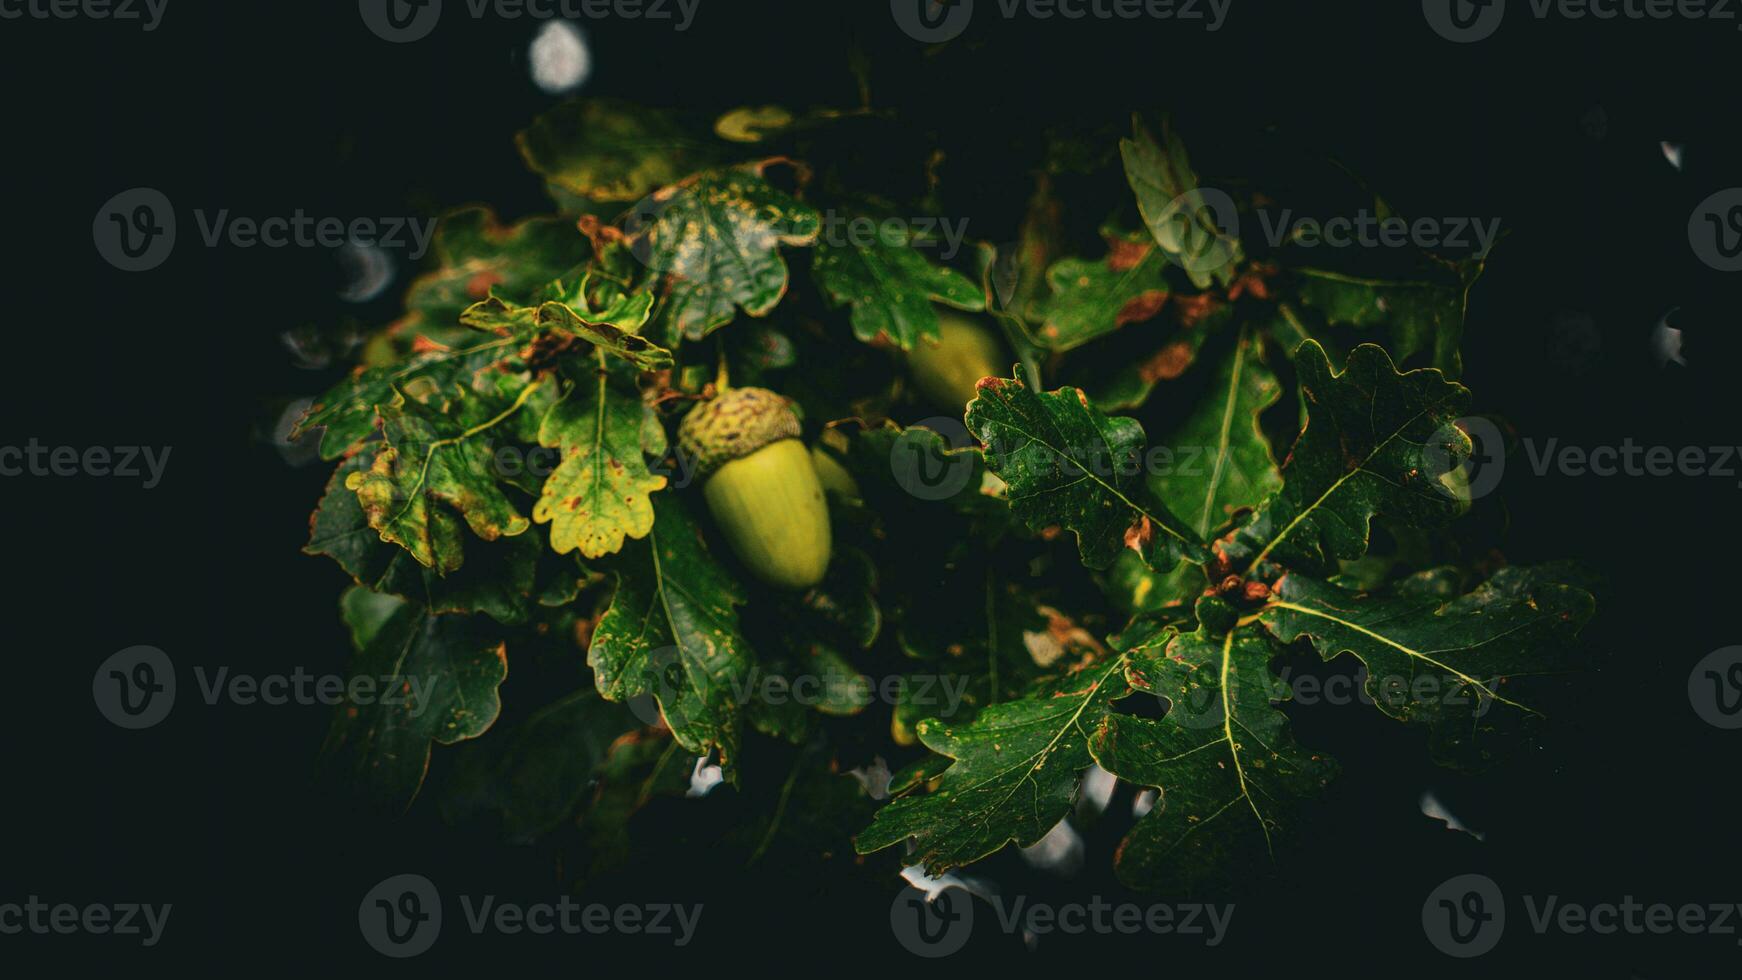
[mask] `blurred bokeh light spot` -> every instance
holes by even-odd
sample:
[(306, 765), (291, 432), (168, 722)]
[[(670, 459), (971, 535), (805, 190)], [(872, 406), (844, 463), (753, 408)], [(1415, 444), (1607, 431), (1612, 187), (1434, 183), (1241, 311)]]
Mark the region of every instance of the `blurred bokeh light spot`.
[(530, 46), (529, 58), (533, 80), (542, 90), (554, 94), (570, 92), (582, 85), (591, 74), (592, 60), (586, 41), (580, 30), (566, 21), (550, 20), (542, 26)]

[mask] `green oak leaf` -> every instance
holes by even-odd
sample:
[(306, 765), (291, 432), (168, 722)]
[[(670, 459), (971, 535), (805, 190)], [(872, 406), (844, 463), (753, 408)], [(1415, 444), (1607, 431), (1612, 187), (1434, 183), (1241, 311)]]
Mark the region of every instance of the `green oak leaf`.
[(920, 721), (915, 732), (930, 749), (955, 760), (944, 772), (935, 792), (902, 796), (878, 811), (873, 823), (854, 840), (858, 853), (866, 854), (913, 839), (913, 860), (935, 876), (990, 854), (1012, 841), (1024, 847), (1044, 837), (1072, 808), (1082, 771), (1090, 765), (1089, 740), (1108, 710), (1109, 703), (1130, 693), (1124, 676), (1125, 656), (1092, 665), (1047, 684), (1028, 697), (987, 707), (968, 725), (958, 727), (934, 720)]
[(1305, 571), (1329, 573), (1338, 559), (1357, 559), (1366, 553), (1371, 518), (1383, 515), (1406, 526), (1433, 527), (1447, 522), (1463, 511), (1463, 502), (1440, 481), (1457, 470), (1473, 450), (1469, 437), (1452, 423), (1466, 412), (1470, 392), (1431, 368), (1399, 373), (1383, 348), (1363, 344), (1350, 353), (1344, 372), (1334, 374), (1325, 351), (1315, 340), (1306, 342), (1294, 357), (1308, 420), (1282, 471), (1283, 486), (1219, 546), (1230, 560), (1249, 568), (1269, 559)]
[(1135, 552), (1125, 551), (1105, 572), (1103, 578), (1103, 592), (1115, 606), (1131, 616), (1172, 608), (1188, 612), (1196, 598), (1202, 594), (1207, 585), (1204, 569), (1187, 561), (1166, 572), (1158, 572), (1147, 566)]
[(1126, 324), (1146, 321), (1159, 314), (1170, 292), (1164, 274), (1166, 258), (1144, 235), (1105, 231), (1110, 251), (1103, 259), (1064, 258), (1054, 263), (1046, 272), (1052, 295), (1039, 303), (1041, 319), (1037, 340), (1045, 349), (1056, 352), (1072, 350), (1115, 331)]
[(905, 231), (890, 235), (880, 227), (871, 241), (834, 244), (824, 240), (818, 242), (811, 272), (823, 294), (835, 305), (851, 305), (850, 320), (855, 334), (861, 341), (883, 343), (910, 351), (921, 338), (939, 336), (940, 324), (934, 301), (967, 311), (983, 311), (986, 302), (980, 287), (967, 277), (946, 266), (935, 264), (912, 243)]
[(454, 339), (459, 316), (466, 308), (495, 294), (514, 301), (530, 301), (547, 282), (563, 275), (588, 258), (589, 246), (571, 219), (554, 216), (534, 216), (505, 227), (488, 208), (467, 207), (441, 217), (431, 244), (437, 266), (412, 281), (405, 300), (407, 315), (393, 327), (397, 335), (424, 334), (445, 343)]
[(454, 771), (444, 788), (443, 815), (451, 823), (467, 823), (494, 816), (503, 837), (511, 842), (526, 844), (556, 829), (577, 812), (617, 737), (638, 728), (635, 719), (621, 706), (604, 701), (594, 690), (582, 689), (545, 706), (508, 731), (468, 743), (459, 751)]
[[(420, 564), (444, 573), (460, 568), (463, 560), (461, 520), (485, 541), (520, 535), (531, 525), (496, 482), (490, 449), (479, 436), (506, 417), (502, 415), (467, 426), (468, 419), (451, 416), (434, 407), (398, 395), (379, 409), (383, 442), (369, 470), (350, 473), (345, 485), (356, 493), (370, 526), (378, 531), (381, 539), (404, 547)], [(460, 399), (460, 408), (481, 411), (472, 399)]]
[(746, 591), (710, 554), (684, 504), (663, 493), (654, 498), (655, 523), (644, 545), (627, 548), (616, 564), (617, 592), (593, 635), (588, 657), (600, 693), (613, 702), (638, 697), (653, 697), (666, 724), (683, 747), (698, 756), (716, 747), (728, 779), (734, 781), (743, 709), (741, 691), (747, 688), (755, 659), (740, 629), (737, 607), (746, 601)]
[(545, 481), (532, 515), (535, 522), (551, 524), (550, 544), (558, 554), (576, 550), (589, 559), (617, 552), (627, 538), (643, 539), (653, 527), (654, 513), (651, 495), (666, 486), (667, 478), (650, 472), (645, 457), (662, 455), (667, 447), (664, 429), (654, 412), (635, 395), (623, 393), (610, 384), (610, 375), (603, 366), (574, 380), (566, 395), (545, 413), (537, 435), (541, 445), (560, 449), (561, 461)]
[(462, 568), (443, 575), (418, 563), (406, 549), (383, 543), (379, 533), (371, 526), (357, 495), (344, 485), (350, 473), (366, 471), (369, 463), (362, 455), (346, 459), (335, 471), (311, 520), (311, 534), (304, 553), (330, 556), (364, 589), (426, 604), (433, 613), (484, 613), (504, 624), (521, 624), (529, 618), (541, 545), (530, 535), (507, 537), (474, 546)]
[(1110, 713), (1100, 720), (1088, 747), (1097, 763), (1122, 779), (1162, 791), (1155, 808), (1135, 825), (1119, 848), (1116, 867), (1121, 879), (1134, 887), (1181, 892), (1224, 892), (1240, 881), (1268, 873), (1297, 822), (1302, 805), (1318, 795), (1337, 770), (1334, 762), (1300, 747), (1291, 736), (1287, 719), (1272, 703), (1289, 697), (1268, 667), (1276, 649), (1262, 631), (1247, 627), (1216, 636), (1204, 630), (1182, 636), (1167, 630), (1125, 655), (1131, 687), (1165, 697), (1170, 705), (1160, 720)]
[(1055, 524), (1075, 532), (1084, 565), (1104, 570), (1126, 546), (1138, 551), (1152, 566), (1166, 571), (1183, 559), (1202, 562), (1204, 551), (1188, 529), (1155, 498), (1143, 479), (1145, 438), (1141, 425), (1133, 419), (1109, 417), (1096, 410), (1079, 390), (1067, 387), (1051, 393), (1031, 392), (1016, 369), (1013, 379), (983, 378), (966, 414), (967, 426), (985, 446), (988, 467), (1007, 484), (1011, 512), (1035, 531)]
[(1226, 227), (1236, 221), (1231, 202), (1224, 194), (1201, 188), (1197, 174), (1192, 170), (1182, 140), (1167, 126), (1159, 144), (1134, 114), (1132, 139), (1121, 139), (1119, 147), (1126, 175), (1148, 229), (1163, 251), (1183, 268), (1198, 289), (1208, 289), (1217, 282), (1224, 286), (1232, 285), (1244, 257), (1239, 241)]
[(473, 379), (515, 353), (515, 344), (507, 338), (426, 352), (402, 363), (358, 370), (314, 401), (290, 432), (294, 440), (317, 428), (323, 430), (319, 450), (322, 459), (336, 459), (358, 446), (377, 429), (377, 408), (392, 401), (398, 391), (419, 387), (432, 391), (448, 389), (456, 385), (469, 388)]
[(651, 291), (629, 293), (611, 307), (603, 310), (580, 312), (563, 302), (547, 301), (535, 307), (515, 305), (494, 296), (468, 308), (459, 318), (466, 326), (528, 341), (542, 337), (559, 344), (570, 339), (579, 339), (610, 355), (626, 360), (642, 371), (653, 371), (672, 366), (672, 353), (635, 333), (648, 320), (654, 300)]
[(1367, 594), (1289, 572), (1277, 584), (1274, 597), (1261, 613), (1261, 622), (1284, 643), (1307, 637), (1327, 661), (1349, 651), (1367, 666), (1366, 689), (1376, 707), (1393, 718), (1427, 727), (1433, 756), (1445, 763), (1473, 768), (1490, 762), (1541, 720), (1542, 711), (1521, 702), (1516, 687), (1532, 679), (1571, 671), (1570, 642), (1593, 613), (1593, 600), (1588, 591), (1558, 582), (1542, 569), (1508, 566), (1466, 595), (1450, 598), (1429, 594)]
[(1331, 327), (1348, 326), (1366, 334), (1381, 333), (1385, 347), (1400, 365), (1419, 359), (1454, 380), (1461, 375), (1462, 362), (1460, 348), (1469, 291), (1484, 266), (1480, 260), (1471, 260), (1454, 266), (1457, 276), (1455, 281), (1393, 281), (1350, 276), (1325, 270), (1301, 269), (1294, 271), (1300, 306), (1321, 316)]
[(367, 615), (369, 622), (352, 624), (353, 634), (367, 640), (350, 662), (346, 701), (339, 705), (320, 752), (327, 772), (383, 807), (402, 810), (415, 798), (427, 769), (432, 742), (448, 745), (483, 734), (495, 721), (500, 711), (498, 688), (507, 675), (505, 643), (489, 627), (489, 621), (475, 617), (435, 614), (420, 604), (395, 600), (396, 607), (383, 602), (341, 604), (347, 616)]
[(1150, 486), (1170, 511), (1182, 517), (1201, 540), (1239, 511), (1257, 507), (1281, 487), (1282, 481), (1268, 441), (1259, 424), (1259, 415), (1281, 398), (1281, 386), (1262, 361), (1257, 340), (1244, 330), (1232, 350), (1225, 355), (1212, 378), (1209, 391), (1162, 444), (1173, 449), (1172, 463), (1158, 468), (1150, 475)]
[(674, 121), (670, 113), (608, 99), (587, 99), (565, 102), (537, 117), (529, 128), (517, 134), (516, 143), (527, 166), (542, 176), (557, 199), (573, 198), (589, 202), (632, 202), (658, 187), (671, 184), (714, 158), (711, 146), (690, 136)]
[(788, 287), (788, 269), (778, 246), (814, 243), (821, 229), (820, 213), (765, 182), (760, 166), (700, 172), (655, 192), (638, 207), (627, 223), (633, 252), (650, 267), (668, 276), (659, 314), (668, 343), (675, 345), (683, 338), (697, 340), (731, 321), (739, 309), (752, 316), (764, 316), (780, 302)]
[(345, 589), (340, 598), (341, 619), (349, 632), (353, 648), (359, 651), (367, 647), (377, 633), (409, 601), (400, 597), (373, 592), (360, 586)]

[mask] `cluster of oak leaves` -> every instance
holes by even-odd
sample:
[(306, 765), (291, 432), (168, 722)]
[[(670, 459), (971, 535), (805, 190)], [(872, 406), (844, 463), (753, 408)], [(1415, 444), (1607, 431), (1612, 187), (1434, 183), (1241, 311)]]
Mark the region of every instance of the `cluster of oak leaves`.
[[(483, 208), (451, 213), (438, 229), (437, 265), (411, 285), (404, 317), (363, 345), (361, 367), (317, 401), (300, 424), (339, 465), (313, 518), (309, 553), (329, 555), (356, 581), (341, 600), (356, 674), (420, 678), (423, 703), (348, 705), (336, 713), (323, 753), (327, 769), (386, 806), (407, 807), (424, 783), (433, 744), (465, 743), (438, 793), (450, 817), (491, 816), (515, 839), (580, 827), (598, 862), (626, 846), (628, 820), (654, 794), (681, 793), (698, 758), (711, 760), (735, 786), (776, 739), (799, 747), (786, 787), (827, 802), (793, 804), (786, 792), (753, 831), (764, 846), (781, 835), (782, 808), (797, 805), (858, 851), (941, 872), (1043, 836), (1070, 812), (1090, 765), (1161, 794), (1118, 851), (1120, 877), (1137, 887), (1184, 891), (1221, 886), (1270, 869), (1337, 764), (1292, 737), (1278, 665), (1357, 657), (1370, 678), (1363, 706), (1418, 727), (1444, 763), (1479, 766), (1540, 718), (1529, 684), (1562, 671), (1593, 600), (1560, 570), (1468, 561), (1428, 568), (1432, 535), (1472, 506), (1462, 477), (1469, 392), (1456, 382), (1465, 297), (1481, 261), (1437, 262), (1417, 281), (1378, 280), (1251, 257), (1233, 233), (1199, 218), (1204, 197), (1177, 135), (1142, 122), (1103, 154), (1132, 190), (1130, 227), (1107, 226), (1104, 255), (1060, 255), (1058, 224), (1069, 211), (1039, 180), (1018, 240), (943, 259), (920, 236), (825, 236), (825, 222), (894, 214), (889, 202), (828, 189), (806, 147), (847, 115), (741, 109), (700, 134), (661, 113), (595, 99), (560, 106), (520, 135), (520, 152), (547, 183), (561, 213), (504, 225)], [(847, 489), (830, 497), (836, 546), (827, 580), (800, 596), (762, 588), (733, 563), (668, 441), (679, 419), (725, 377), (782, 391), (803, 419), (805, 440), (848, 471)], [(978, 316), (1017, 365), (964, 405), (925, 405), (905, 376), (903, 354), (939, 335), (939, 303)], [(968, 472), (959, 494), (919, 493), (892, 462), (908, 451)], [(827, 678), (819, 699), (768, 699), (768, 679)], [(876, 756), (898, 763), (886, 786), (845, 773)], [(570, 684), (524, 691), (505, 683), (510, 665)], [(972, 441), (932, 428), (898, 425), (927, 415), (963, 419)], [(1154, 447), (1191, 448), (1195, 465), (1154, 466)], [(939, 678), (959, 683), (959, 704), (937, 697)], [(1167, 710), (1127, 710), (1142, 695)]]

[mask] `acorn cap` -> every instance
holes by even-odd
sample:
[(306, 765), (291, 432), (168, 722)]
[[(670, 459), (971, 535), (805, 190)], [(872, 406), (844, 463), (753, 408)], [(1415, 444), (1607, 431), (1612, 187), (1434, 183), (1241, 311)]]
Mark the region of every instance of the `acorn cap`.
[(678, 429), (678, 445), (684, 459), (695, 468), (698, 476), (705, 478), (727, 462), (747, 456), (774, 442), (800, 436), (801, 424), (784, 397), (766, 389), (751, 387), (730, 388), (712, 400), (698, 405), (681, 422)]

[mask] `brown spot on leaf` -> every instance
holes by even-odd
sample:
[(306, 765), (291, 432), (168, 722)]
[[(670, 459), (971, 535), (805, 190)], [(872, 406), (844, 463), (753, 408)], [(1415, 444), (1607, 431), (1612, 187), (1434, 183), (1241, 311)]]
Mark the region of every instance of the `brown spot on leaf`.
[(622, 241), (627, 237), (622, 231), (613, 225), (603, 223), (594, 215), (584, 215), (577, 221), (577, 227), (591, 242), (595, 252), (603, 252), (608, 245)]
[(494, 270), (484, 270), (476, 273), (469, 277), (465, 286), (465, 290), (468, 297), (475, 300), (482, 300), (488, 297), (491, 287), (504, 281), (504, 277), (498, 272)]
[(1115, 325), (1119, 326), (1148, 320), (1157, 315), (1167, 302), (1168, 293), (1158, 290), (1149, 290), (1135, 296), (1122, 305), (1115, 317)]
[(1222, 300), (1213, 294), (1205, 293), (1189, 296), (1175, 296), (1174, 301), (1177, 319), (1183, 327), (1190, 328), (1195, 327), (1224, 304)]
[(1139, 376), (1146, 383), (1175, 379), (1182, 375), (1194, 360), (1195, 355), (1191, 346), (1183, 341), (1174, 341), (1163, 348), (1144, 362), (1139, 368)]
[(1267, 300), (1272, 298), (1268, 280), (1278, 274), (1278, 265), (1267, 263), (1255, 263), (1249, 267), (1228, 288), (1228, 297), (1232, 302), (1247, 293), (1260, 300)]
[(1146, 553), (1152, 545), (1155, 535), (1155, 530), (1148, 516), (1140, 516), (1137, 521), (1127, 528), (1124, 535), (1124, 543), (1126, 547), (1141, 554)]
[(1117, 273), (1126, 272), (1140, 264), (1148, 255), (1153, 246), (1149, 242), (1135, 241), (1118, 238), (1109, 238), (1109, 251), (1106, 262), (1109, 269)]

